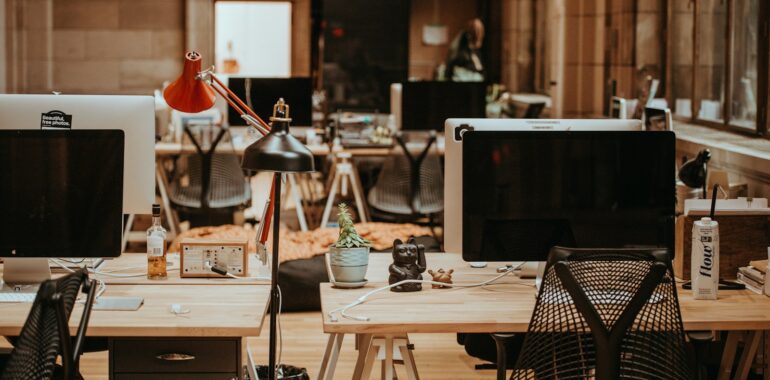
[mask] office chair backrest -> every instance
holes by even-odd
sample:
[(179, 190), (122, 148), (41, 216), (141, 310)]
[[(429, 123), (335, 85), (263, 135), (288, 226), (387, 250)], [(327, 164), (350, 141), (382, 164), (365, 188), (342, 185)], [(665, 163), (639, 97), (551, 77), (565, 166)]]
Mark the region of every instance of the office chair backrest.
[[(213, 208), (225, 208), (242, 206), (246, 204), (250, 198), (250, 193), (238, 157), (234, 154), (217, 154), (216, 149), (222, 143), (231, 140), (229, 130), (216, 126), (199, 126), (199, 133), (194, 134), (190, 125), (185, 127), (184, 131), (196, 148), (196, 154), (187, 157), (187, 164), (189, 180), (189, 186), (182, 186), (177, 183), (172, 186), (170, 195), (173, 203), (192, 209), (206, 211)], [(208, 135), (209, 142), (204, 144), (204, 136)]]
[(436, 133), (432, 131), (427, 141), (420, 149), (409, 149), (405, 136), (399, 133), (395, 136), (397, 144), (393, 149), (384, 164), (382, 170), (374, 187), (370, 192), (368, 199), (371, 206), (379, 210), (395, 214), (408, 215), (433, 214), (443, 210), (443, 178), (439, 156), (430, 150), (435, 147)]
[[(72, 379), (77, 372), (77, 364), (85, 334), (95, 292), (94, 283), (89, 283), (86, 271), (78, 271), (55, 280), (48, 280), (41, 284), (28, 316), (0, 379), (5, 380), (40, 380), (53, 378), (57, 359), (61, 355), (64, 379)], [(70, 340), (68, 322), (81, 288), (88, 294), (75, 343)]]
[(529, 105), (525, 111), (523, 118), (526, 119), (535, 119), (539, 118), (546, 105), (543, 101), (539, 103), (533, 103)]
[(512, 378), (517, 379), (551, 378), (568, 379), (594, 378), (600, 380), (626, 378), (649, 379), (689, 379), (689, 367), (686, 354), (682, 323), (674, 279), (667, 252), (663, 250), (593, 249), (571, 249), (555, 247), (550, 252), (547, 268), (520, 357)]

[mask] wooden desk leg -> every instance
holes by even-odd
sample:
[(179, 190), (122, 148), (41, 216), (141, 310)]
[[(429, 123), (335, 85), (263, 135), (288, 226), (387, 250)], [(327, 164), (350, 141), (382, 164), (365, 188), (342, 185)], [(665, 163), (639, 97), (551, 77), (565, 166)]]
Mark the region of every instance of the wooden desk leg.
[(725, 342), (723, 353), (721, 360), (718, 378), (718, 380), (729, 380), (731, 373), (736, 353), (738, 342), (742, 333), (741, 331), (730, 331)]
[(364, 367), (366, 363), (368, 353), (372, 344), (372, 334), (359, 334), (357, 339), (358, 349), (358, 356), (354, 370), (352, 378), (357, 380), (361, 378), (364, 371)]
[(412, 350), (408, 347), (408, 340), (406, 345), (400, 345), (399, 347), (406, 369), (408, 380), (419, 380), (419, 376), (417, 370)]
[(385, 358), (382, 362), (382, 380), (393, 380), (393, 375), (394, 371), (393, 364), (393, 336), (389, 335), (385, 337)]
[(752, 330), (747, 333), (743, 348), (734, 379), (739, 379), (741, 380), (746, 379), (753, 363), (763, 331)]
[(125, 252), (128, 242), (132, 229), (134, 223), (134, 219), (135, 215), (133, 214), (128, 214), (128, 215), (124, 229), (121, 250), (121, 252)]
[(327, 200), (326, 204), (321, 221), (320, 228), (325, 228), (327, 225), (337, 192), (337, 189), (340, 183), (339, 172), (335, 172), (331, 187), (327, 195)]
[(322, 380), (326, 379), (329, 380), (333, 379), (334, 374), (344, 336), (344, 334), (330, 333), (327, 344), (318, 374), (317, 379)]
[(374, 362), (377, 360), (378, 347), (373, 340), (370, 342), (369, 348), (366, 354), (366, 358), (364, 366), (361, 376), (362, 377), (356, 378), (354, 376), (353, 380), (359, 380), (366, 379), (368, 380), (370, 377)]
[(163, 165), (163, 160), (160, 158), (156, 165), (156, 181), (161, 197), (162, 205), (164, 209), (171, 234), (167, 237), (171, 239), (175, 238), (180, 232), (178, 215), (177, 215), (175, 210), (172, 209), (170, 199), (168, 195), (169, 183)]
[(301, 231), (308, 231), (308, 226), (306, 221), (305, 216), (304, 208), (302, 202), (302, 196), (298, 185), (296, 179), (296, 174), (290, 173), (288, 176), (290, 192), (294, 202), (300, 228)]

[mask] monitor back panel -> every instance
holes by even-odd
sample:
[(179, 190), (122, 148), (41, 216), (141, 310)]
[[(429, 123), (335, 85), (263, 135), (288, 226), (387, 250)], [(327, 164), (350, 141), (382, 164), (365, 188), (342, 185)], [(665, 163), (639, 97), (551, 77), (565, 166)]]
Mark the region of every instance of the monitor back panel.
[(486, 84), (481, 82), (450, 82), (428, 81), (418, 81), (414, 82), (406, 82), (402, 84), (401, 125), (402, 130), (430, 130), (439, 131), (443, 128), (445, 120), (451, 118), (484, 118), (486, 113)]
[(0, 130), (17, 130), (40, 129), (43, 117), (57, 111), (63, 114), (62, 118), (70, 119), (71, 130), (115, 129), (125, 131), (124, 171), (125, 172), (123, 210), (125, 214), (150, 214), (152, 205), (155, 201), (155, 131), (154, 100), (151, 96), (85, 95), (0, 95)]
[[(272, 115), (274, 106), (280, 97), (290, 106), (290, 115), (292, 119), (292, 125), (299, 126), (312, 126), (312, 97), (313, 91), (311, 79), (306, 77), (284, 78), (258, 78), (228, 77), (228, 87), (254, 110), (256, 114), (267, 122)], [(233, 108), (228, 106), (228, 123), (232, 126), (246, 126), (245, 122)]]

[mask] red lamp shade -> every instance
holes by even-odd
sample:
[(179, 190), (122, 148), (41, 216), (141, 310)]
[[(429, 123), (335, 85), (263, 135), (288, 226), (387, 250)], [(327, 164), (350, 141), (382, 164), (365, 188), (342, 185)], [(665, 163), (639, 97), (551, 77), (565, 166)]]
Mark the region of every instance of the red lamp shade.
[(210, 108), (214, 105), (216, 95), (206, 82), (197, 78), (198, 73), (201, 72), (201, 55), (194, 51), (186, 54), (183, 71), (180, 77), (165, 89), (163, 95), (167, 103), (170, 107), (179, 111), (190, 113), (196, 113)]

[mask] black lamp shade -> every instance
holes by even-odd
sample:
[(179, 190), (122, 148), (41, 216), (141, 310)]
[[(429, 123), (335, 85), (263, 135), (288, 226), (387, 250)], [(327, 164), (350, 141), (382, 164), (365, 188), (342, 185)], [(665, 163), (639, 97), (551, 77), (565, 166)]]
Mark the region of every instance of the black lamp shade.
[(710, 151), (708, 149), (704, 149), (693, 159), (683, 164), (679, 170), (679, 178), (686, 186), (693, 188), (698, 188), (702, 187), (706, 184), (707, 174), (706, 166), (711, 157)]
[(314, 171), (314, 160), (312, 154), (307, 147), (288, 132), (288, 123), (278, 121), (272, 123), (272, 127), (270, 132), (262, 138), (247, 147), (244, 153), (241, 167), (248, 170), (261, 171), (284, 172), (310, 172)]

